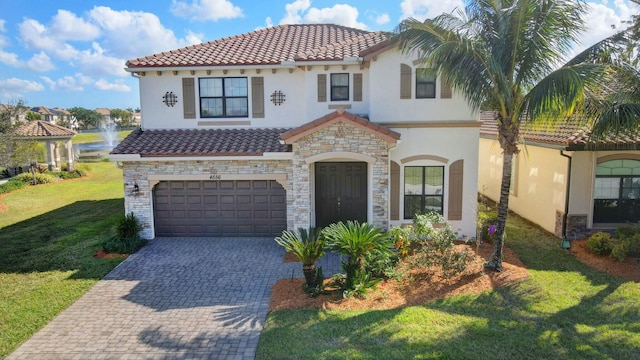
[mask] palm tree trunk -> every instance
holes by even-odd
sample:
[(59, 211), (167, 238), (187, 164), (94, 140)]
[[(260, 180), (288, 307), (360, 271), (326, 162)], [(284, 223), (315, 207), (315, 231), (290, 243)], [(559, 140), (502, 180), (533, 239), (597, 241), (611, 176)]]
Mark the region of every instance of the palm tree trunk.
[(503, 164), (501, 184), (500, 199), (498, 209), (498, 222), (496, 232), (496, 239), (494, 243), (494, 249), (490, 260), (485, 264), (485, 268), (491, 269), (499, 272), (503, 269), (502, 264), (504, 237), (505, 239), (505, 230), (508, 212), (508, 205), (510, 192), (512, 169), (513, 152), (508, 148), (504, 150), (503, 159)]

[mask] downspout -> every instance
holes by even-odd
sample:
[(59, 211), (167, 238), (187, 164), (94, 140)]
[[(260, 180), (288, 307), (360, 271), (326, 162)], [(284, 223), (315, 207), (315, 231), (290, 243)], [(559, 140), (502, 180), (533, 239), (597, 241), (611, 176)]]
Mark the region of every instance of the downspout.
[(562, 234), (563, 238), (567, 238), (567, 228), (570, 195), (571, 185), (572, 158), (571, 156), (564, 154), (564, 150), (560, 150), (560, 155), (568, 159), (567, 172), (567, 180), (566, 187), (565, 202), (563, 218), (562, 225)]

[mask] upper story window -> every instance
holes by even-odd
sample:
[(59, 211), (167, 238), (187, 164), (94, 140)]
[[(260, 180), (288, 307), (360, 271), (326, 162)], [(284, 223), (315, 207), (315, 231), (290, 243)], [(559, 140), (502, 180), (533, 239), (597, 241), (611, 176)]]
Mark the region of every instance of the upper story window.
[(436, 73), (432, 69), (422, 68), (417, 68), (416, 71), (416, 98), (436, 98)]
[(337, 73), (335, 74), (331, 74), (330, 78), (331, 92), (331, 101), (349, 101), (349, 73)]
[(440, 166), (406, 166), (404, 176), (404, 219), (411, 219), (417, 214), (423, 214), (434, 211), (443, 214), (444, 178), (444, 167)]
[(199, 78), (199, 84), (200, 106), (200, 117), (204, 118), (219, 117), (248, 117), (248, 86), (246, 77), (228, 77), (224, 78)]

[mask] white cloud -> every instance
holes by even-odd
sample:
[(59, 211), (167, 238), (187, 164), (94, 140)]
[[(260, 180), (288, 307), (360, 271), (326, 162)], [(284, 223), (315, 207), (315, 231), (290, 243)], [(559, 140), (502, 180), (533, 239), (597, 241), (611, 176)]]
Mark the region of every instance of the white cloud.
[(37, 21), (32, 19), (25, 19), (19, 26), (20, 38), (28, 48), (36, 50), (42, 50), (55, 57), (62, 60), (68, 60), (74, 57), (78, 51), (65, 42), (63, 38), (59, 38), (46, 27)]
[(54, 69), (55, 67), (48, 56), (44, 52), (40, 52), (32, 56), (30, 60), (25, 61), (18, 58), (17, 54), (6, 52), (0, 50), (0, 63), (16, 68), (32, 71), (39, 72), (45, 72)]
[(26, 93), (30, 92), (43, 91), (45, 86), (37, 82), (15, 78), (7, 78), (9, 79), (0, 80), (0, 96), (3, 98), (12, 99), (21, 98)]
[(98, 43), (94, 42), (92, 50), (82, 50), (78, 55), (71, 63), (87, 74), (97, 76), (109, 75), (118, 76), (127, 76), (128, 74), (124, 69), (125, 60), (121, 58), (118, 58), (106, 55), (104, 50)]
[(0, 19), (0, 32), (5, 32), (6, 30), (5, 23), (6, 25), (6, 20), (2, 19)]
[(93, 22), (99, 26), (102, 31), (103, 37), (101, 44), (103, 48), (108, 49), (111, 56), (125, 58), (134, 58), (201, 42), (202, 34), (188, 33), (186, 39), (177, 39), (172, 30), (165, 28), (156, 15), (144, 12), (122, 11), (116, 11), (104, 6), (96, 6), (87, 14)]
[(129, 86), (118, 81), (115, 83), (110, 83), (104, 79), (100, 79), (95, 83), (95, 87), (99, 89), (100, 90), (108, 91), (123, 92), (128, 92), (132, 90)]
[(55, 81), (45, 76), (41, 76), (41, 79), (48, 85), (51, 90), (62, 91), (83, 91), (84, 89), (82, 82), (76, 78), (71, 76), (65, 76)]
[(412, 17), (418, 20), (423, 20), (432, 18), (445, 12), (448, 13), (457, 8), (464, 9), (464, 2), (461, 0), (444, 1), (440, 0), (403, 0), (400, 5), (402, 12), (401, 19)]
[(85, 21), (77, 16), (73, 13), (66, 10), (58, 10), (58, 13), (53, 18), (48, 30), (50, 36), (57, 39), (62, 42), (67, 40), (86, 41), (90, 41), (95, 39), (100, 36), (100, 29), (95, 25)]
[(381, 25), (388, 24), (386, 23), (390, 22), (390, 18), (388, 14), (384, 13), (377, 16), (375, 20), (376, 22), (376, 24)]
[(194, 20), (211, 20), (216, 21), (220, 19), (231, 19), (243, 16), (242, 9), (234, 5), (231, 1), (225, 0), (193, 0), (189, 3), (185, 1), (179, 1), (173, 0), (170, 11), (175, 15), (182, 18), (186, 18)]
[(357, 8), (346, 4), (337, 4), (330, 8), (320, 8), (311, 7), (311, 0), (296, 0), (285, 5), (286, 15), (281, 19), (280, 24), (315, 23), (329, 23), (362, 29), (368, 29), (365, 24), (357, 21), (359, 13)]

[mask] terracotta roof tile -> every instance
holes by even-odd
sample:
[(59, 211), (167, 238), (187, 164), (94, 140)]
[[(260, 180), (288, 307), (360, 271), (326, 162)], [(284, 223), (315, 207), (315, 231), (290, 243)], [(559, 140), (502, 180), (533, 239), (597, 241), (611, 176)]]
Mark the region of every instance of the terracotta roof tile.
[(42, 137), (57, 137), (70, 138), (77, 134), (75, 131), (66, 128), (61, 126), (44, 121), (39, 120), (37, 121), (30, 121), (21, 125), (15, 129), (15, 134), (20, 137), (33, 137), (37, 138)]
[[(582, 124), (568, 122), (548, 129), (534, 129), (526, 128), (521, 131), (521, 135), (525, 142), (536, 143), (540, 143), (563, 146), (569, 148), (577, 149), (587, 147), (623, 147), (631, 145), (640, 145), (640, 130), (630, 133), (626, 133), (607, 136), (603, 139), (598, 141), (594, 141), (590, 139), (590, 129)], [(483, 111), (480, 116), (482, 123), (480, 130), (480, 134), (485, 136), (496, 137), (498, 133), (498, 125), (493, 111)]]
[(325, 24), (303, 24), (301, 25), (282, 25), (169, 51), (127, 61), (126, 66), (130, 68), (156, 67), (197, 66), (254, 65), (269, 65), (280, 64), (284, 61), (291, 61), (302, 60), (306, 61), (341, 60), (346, 57), (357, 57), (363, 51), (383, 41), (389, 37), (385, 32), (371, 32), (337, 25)]
[(267, 152), (290, 152), (292, 147), (280, 143), (280, 135), (288, 129), (202, 129), (180, 130), (145, 130), (137, 129), (130, 134), (112, 150), (110, 154), (138, 154), (142, 157), (165, 156), (259, 156)]

